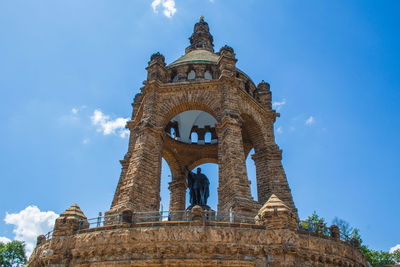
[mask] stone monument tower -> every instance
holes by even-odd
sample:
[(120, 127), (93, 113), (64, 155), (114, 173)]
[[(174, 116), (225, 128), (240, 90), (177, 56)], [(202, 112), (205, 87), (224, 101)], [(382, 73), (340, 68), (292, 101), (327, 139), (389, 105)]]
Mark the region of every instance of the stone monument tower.
[[(216, 53), (208, 24), (201, 18), (195, 25), (184, 55), (167, 66), (164, 56), (158, 53), (152, 55), (146, 69), (148, 74), (140, 93), (134, 97), (132, 118), (126, 126), (130, 131), (128, 151), (121, 162), (122, 170), (111, 206), (104, 216), (89, 221), (76, 203), (57, 219), (52, 237), (40, 236), (35, 250), (30, 260), (31, 266), (366, 266), (365, 261), (356, 244), (342, 241), (336, 226), (332, 226), (330, 233), (315, 233), (298, 227), (298, 216), (282, 164), (282, 152), (274, 140), (274, 123), (279, 114), (272, 109), (270, 85), (262, 80), (257, 86), (243, 71), (236, 67), (236, 56), (232, 47), (224, 46)], [(208, 210), (202, 206), (186, 207), (187, 172), (204, 163), (218, 163), (218, 193), (218, 203), (216, 211)], [(166, 160), (171, 170), (172, 180), (169, 185), (170, 203), (167, 217), (160, 213), (160, 182), (162, 157)], [(255, 152), (252, 158), (255, 164), (258, 200), (252, 198), (245, 163), (246, 158), (253, 147)]]
[[(150, 211), (159, 210), (161, 162), (162, 156), (167, 161), (172, 173), (172, 181), (169, 187), (171, 195), (170, 210), (185, 210), (186, 174), (184, 166), (188, 166), (192, 169), (201, 164), (210, 162), (218, 164), (218, 212), (225, 212), (231, 209), (254, 216), (273, 193), (286, 203), (296, 213), (291, 194), (281, 162), (281, 151), (275, 142), (273, 127), (276, 117), (280, 115), (272, 110), (270, 86), (263, 81), (256, 86), (247, 75), (235, 66), (237, 60), (233, 48), (226, 46), (222, 47), (218, 53), (214, 52), (213, 38), (205, 21), (201, 19), (195, 26), (189, 45), (181, 58), (166, 66), (163, 55), (156, 53), (152, 55), (147, 68), (148, 76), (140, 93), (136, 95), (133, 105), (133, 115), (127, 126), (130, 131), (129, 149), (122, 162), (122, 172), (109, 213), (117, 213), (124, 210), (141, 211)], [(255, 151), (254, 158), (257, 175), (258, 202), (254, 201), (250, 192), (250, 183), (247, 177), (245, 160), (252, 147)], [(197, 143), (189, 138), (194, 131), (198, 136)], [(205, 135), (208, 131), (212, 138), (206, 142)], [(175, 135), (171, 136), (171, 128)]]

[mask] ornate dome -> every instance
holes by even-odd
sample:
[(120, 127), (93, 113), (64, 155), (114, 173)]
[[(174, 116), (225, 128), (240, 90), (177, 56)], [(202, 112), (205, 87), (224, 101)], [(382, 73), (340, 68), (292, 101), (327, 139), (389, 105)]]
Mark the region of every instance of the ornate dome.
[(219, 56), (219, 55), (216, 54), (207, 50), (200, 49), (196, 49), (189, 52), (184, 55), (172, 63), (168, 65), (168, 67), (172, 67), (183, 64), (192, 63), (209, 63), (216, 64), (218, 60)]

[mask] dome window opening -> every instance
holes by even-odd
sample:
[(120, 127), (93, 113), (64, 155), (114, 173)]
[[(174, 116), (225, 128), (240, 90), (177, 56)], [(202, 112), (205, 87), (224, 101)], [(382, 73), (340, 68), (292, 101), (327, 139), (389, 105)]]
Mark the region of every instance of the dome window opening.
[(170, 132), (170, 136), (175, 140), (176, 140), (176, 133), (174, 128), (171, 128)]
[(189, 144), (203, 145), (207, 143), (208, 144), (214, 144), (218, 142), (218, 139), (215, 130), (216, 119), (210, 114), (206, 112), (199, 110), (190, 110), (178, 114), (169, 122), (165, 129), (167, 136), (168, 136), (177, 141)]
[(207, 80), (212, 80), (212, 75), (210, 71), (208, 70), (206, 70), (204, 74), (204, 79)]
[(196, 74), (194, 70), (191, 70), (188, 74), (187, 79), (190, 80), (195, 80), (196, 76)]
[(211, 142), (211, 132), (207, 132), (205, 135), (204, 141), (206, 144), (210, 144)]
[(174, 83), (178, 82), (179, 78), (179, 77), (177, 73), (172, 80), (173, 84)]
[(198, 134), (196, 132), (192, 132), (190, 136), (190, 140), (192, 144), (197, 144), (198, 140)]

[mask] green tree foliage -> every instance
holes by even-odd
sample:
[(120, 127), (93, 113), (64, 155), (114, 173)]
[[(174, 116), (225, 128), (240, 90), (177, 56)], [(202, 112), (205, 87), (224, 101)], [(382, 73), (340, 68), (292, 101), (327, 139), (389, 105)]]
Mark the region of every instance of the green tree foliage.
[(321, 217), (320, 218), (314, 210), (313, 214), (306, 219), (301, 221), (300, 223), (302, 228), (305, 230), (312, 232), (314, 232), (320, 234), (327, 234), (329, 233), (328, 229), (327, 224), (324, 218)]
[(396, 249), (398, 250), (395, 250), (392, 254), (394, 261), (398, 264), (400, 264), (400, 249)]
[(389, 265), (396, 264), (396, 262), (392, 254), (388, 252), (382, 251), (377, 251), (370, 249), (365, 245), (361, 245), (360, 249), (362, 253), (363, 253), (367, 260), (369, 262), (373, 265)]
[(336, 216), (332, 222), (333, 225), (337, 225), (339, 229), (340, 234), (340, 238), (343, 240), (349, 241), (353, 239), (354, 239), (358, 240), (361, 245), (362, 241), (361, 237), (359, 233), (359, 229), (357, 228), (352, 227), (349, 223), (337, 217)]
[[(376, 251), (368, 247), (363, 241), (360, 235), (359, 229), (353, 227), (347, 222), (337, 217), (335, 217), (332, 223), (333, 224), (338, 226), (340, 232), (340, 236), (341, 240), (350, 241), (354, 239), (358, 240), (360, 245), (360, 249), (366, 258), (367, 261), (373, 265), (392, 265), (400, 262), (400, 250), (396, 250), (395, 252), (391, 253), (383, 251)], [(325, 218), (320, 217), (314, 210), (313, 214), (306, 219), (300, 222), (302, 229), (321, 234), (328, 234), (328, 230)]]
[(25, 247), (24, 242), (17, 241), (13, 241), (8, 243), (4, 244), (0, 242), (0, 266), (9, 267), (19, 266), (23, 266), (27, 263), (27, 259), (25, 255)]

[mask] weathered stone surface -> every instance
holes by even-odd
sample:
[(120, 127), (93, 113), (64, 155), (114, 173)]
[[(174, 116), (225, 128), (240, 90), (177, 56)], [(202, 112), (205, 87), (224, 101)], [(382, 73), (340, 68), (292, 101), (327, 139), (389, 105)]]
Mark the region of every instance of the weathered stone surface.
[[(165, 57), (159, 53), (152, 54), (147, 69), (148, 74), (140, 93), (134, 97), (132, 117), (126, 126), (130, 131), (128, 151), (121, 162), (122, 170), (110, 210), (106, 212), (105, 226), (90, 229), (87, 219), (76, 203), (57, 218), (52, 239), (48, 240), (43, 236), (38, 237), (37, 246), (30, 259), (29, 266), (102, 266), (297, 266), (303, 267), (320, 266), (368, 266), (358, 247), (340, 241), (337, 227), (331, 227), (332, 236), (323, 236), (297, 230), (298, 216), (282, 164), (282, 152), (274, 140), (274, 121), (280, 115), (272, 109), (270, 85), (263, 81), (256, 86), (247, 75), (236, 67), (236, 55), (231, 47), (225, 46), (216, 54), (207, 22), (202, 18), (195, 26), (186, 54), (169, 65), (165, 65)], [(185, 211), (187, 181), (186, 165), (191, 169), (202, 163), (218, 163), (218, 216), (225, 218), (225, 222), (210, 220), (216, 213), (195, 205), (190, 211)], [(209, 113), (216, 121), (215, 126), (200, 127), (190, 129), (198, 134), (202, 145), (179, 142), (169, 135), (171, 129), (178, 130), (177, 124), (170, 121), (177, 115), (188, 110), (199, 110)], [(168, 221), (159, 222), (161, 160), (163, 156), (167, 162), (173, 175), (169, 186), (171, 194)], [(245, 161), (252, 147), (255, 151), (253, 158), (256, 168), (258, 202), (252, 199)], [(150, 220), (136, 218), (135, 214), (149, 211), (156, 216)], [(213, 143), (203, 144), (206, 131), (211, 132)]]
[(155, 266), (280, 266), (366, 266), (365, 260), (357, 248), (345, 243), (326, 236), (322, 236), (285, 229), (269, 230), (264, 227), (252, 224), (242, 224), (238, 226), (233, 223), (205, 223), (199, 224), (188, 222), (161, 222), (156, 225), (143, 223), (125, 228), (100, 227), (94, 230), (82, 230), (69, 237), (55, 237), (36, 248), (30, 260), (32, 266), (142, 266), (146, 265)]

